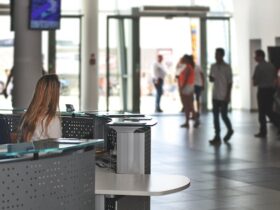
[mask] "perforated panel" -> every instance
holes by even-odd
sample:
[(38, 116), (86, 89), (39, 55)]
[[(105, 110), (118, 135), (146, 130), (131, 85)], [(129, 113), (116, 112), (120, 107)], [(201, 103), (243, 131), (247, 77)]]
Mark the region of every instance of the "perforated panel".
[(107, 140), (107, 148), (108, 150), (112, 150), (116, 148), (115, 147), (117, 143), (117, 133), (114, 129), (110, 128), (107, 125), (107, 130), (106, 128), (107, 134), (106, 136)]
[(107, 123), (108, 123), (113, 120), (107, 117), (90, 115), (93, 118), (94, 122), (94, 138), (106, 138), (106, 136), (104, 136), (108, 133), (107, 129), (108, 129)]
[(17, 130), (20, 124), (21, 118), (22, 115), (18, 114), (7, 114), (2, 116), (6, 117), (5, 118), (9, 126), (10, 132), (17, 132)]
[(149, 127), (143, 127), (143, 128), (136, 130), (135, 133), (144, 133), (145, 143), (145, 174), (150, 174), (151, 172), (151, 128)]
[(105, 147), (107, 151), (110, 150), (110, 145), (108, 143), (107, 135), (109, 127), (108, 128), (107, 123), (111, 121), (111, 119), (107, 117), (103, 117), (91, 115), (89, 115), (93, 118), (94, 122), (94, 138), (99, 139), (104, 139), (104, 149)]
[[(88, 138), (93, 138), (94, 124), (94, 122), (92, 118), (88, 117), (82, 117), (74, 116), (76, 117), (66, 116), (61, 116), (62, 133), (62, 137), (67, 138), (85, 138), (90, 139)], [(3, 118), (4, 116), (9, 126), (10, 132), (16, 132), (20, 124), (21, 116), (22, 115), (16, 114), (5, 114), (7, 115), (2, 115)]]
[(59, 210), (63, 209), (72, 210), (94, 210), (95, 179), (95, 173), (94, 150), (86, 152), (70, 154), (69, 152), (68, 155), (43, 159), (34, 161), (28, 160), (20, 162), (2, 163), (0, 165), (0, 181), (1, 185), (0, 192), (0, 209), (3, 210)]
[(105, 198), (105, 210), (119, 210), (117, 209), (126, 210), (131, 210), (133, 206), (133, 210), (150, 210), (150, 197), (144, 196), (117, 196), (112, 198), (108, 197)]
[(94, 122), (92, 118), (88, 117), (77, 117), (63, 116), (61, 117), (62, 121), (62, 136), (65, 138), (84, 138), (88, 139), (93, 138), (94, 124)]

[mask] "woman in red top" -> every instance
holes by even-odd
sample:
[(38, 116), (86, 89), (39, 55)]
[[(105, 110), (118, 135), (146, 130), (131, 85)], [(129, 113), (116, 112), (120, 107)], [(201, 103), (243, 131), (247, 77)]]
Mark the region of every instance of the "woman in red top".
[(193, 99), (194, 85), (195, 81), (195, 77), (194, 64), (193, 57), (189, 55), (184, 55), (182, 60), (185, 65), (185, 67), (180, 74), (178, 79), (179, 81), (180, 90), (182, 94), (183, 101), (185, 113), (186, 121), (181, 127), (184, 127), (189, 128), (189, 117), (191, 112), (194, 113)]

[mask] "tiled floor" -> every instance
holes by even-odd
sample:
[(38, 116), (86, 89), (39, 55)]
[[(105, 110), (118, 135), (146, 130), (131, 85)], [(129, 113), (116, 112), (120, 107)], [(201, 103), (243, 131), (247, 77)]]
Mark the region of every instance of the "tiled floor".
[[(152, 173), (178, 174), (188, 176), (191, 180), (191, 187), (183, 191), (173, 194), (164, 196), (152, 197), (151, 202), (151, 209), (154, 210), (280, 210), (280, 138), (276, 136), (277, 130), (273, 125), (269, 124), (269, 133), (267, 139), (258, 139), (252, 135), (258, 132), (257, 114), (248, 112), (235, 111), (230, 114), (234, 127), (235, 133), (231, 140), (228, 144), (223, 143), (217, 147), (209, 145), (208, 140), (212, 138), (214, 133), (211, 113), (202, 115), (201, 120), (201, 125), (198, 129), (192, 128), (188, 130), (180, 127), (184, 120), (183, 115), (163, 115), (154, 116), (158, 121), (158, 125), (152, 128)], [(224, 135), (227, 130), (223, 129)]]

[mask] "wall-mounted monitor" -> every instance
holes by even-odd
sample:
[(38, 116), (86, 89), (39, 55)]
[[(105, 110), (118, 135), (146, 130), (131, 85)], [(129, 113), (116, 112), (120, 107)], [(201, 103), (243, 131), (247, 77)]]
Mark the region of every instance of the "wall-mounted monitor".
[(30, 29), (39, 30), (52, 30), (59, 29), (60, 27), (61, 7), (61, 0), (30, 0), (30, 8), (29, 23), (29, 27)]

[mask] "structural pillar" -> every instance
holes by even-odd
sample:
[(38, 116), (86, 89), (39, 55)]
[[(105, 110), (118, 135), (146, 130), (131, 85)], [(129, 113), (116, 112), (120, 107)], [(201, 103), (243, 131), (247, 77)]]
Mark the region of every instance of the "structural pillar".
[(19, 1), (14, 1), (13, 25), (15, 33), (14, 44), (14, 55), (13, 78), (12, 103), (13, 109), (20, 109), (27, 108), (31, 101), (37, 81), (42, 75), (42, 65), (41, 42), (41, 31), (31, 30), (28, 29), (29, 23), (28, 24), (29, 12), (29, 0), (21, 0)]
[(207, 111), (207, 89), (208, 91), (207, 82), (208, 79), (207, 74), (207, 21), (206, 17), (201, 17), (200, 20), (200, 52), (201, 66), (203, 70), (205, 82), (204, 87), (204, 94), (202, 94), (202, 100), (201, 105), (202, 111)]
[(133, 93), (132, 100), (133, 98), (132, 107), (132, 112), (139, 113), (140, 111), (140, 96), (141, 98), (140, 89), (140, 69), (141, 69), (140, 65), (141, 57), (140, 59), (141, 54), (140, 49), (140, 25), (139, 12), (139, 8), (133, 8), (132, 11), (132, 15), (134, 15), (137, 17), (132, 19), (132, 69), (132, 74), (133, 80), (132, 84), (133, 88)]
[(82, 57), (82, 62), (81, 83), (81, 111), (92, 111), (98, 109), (98, 0), (83, 0), (83, 8), (84, 14), (83, 25), (82, 50), (83, 48)]

